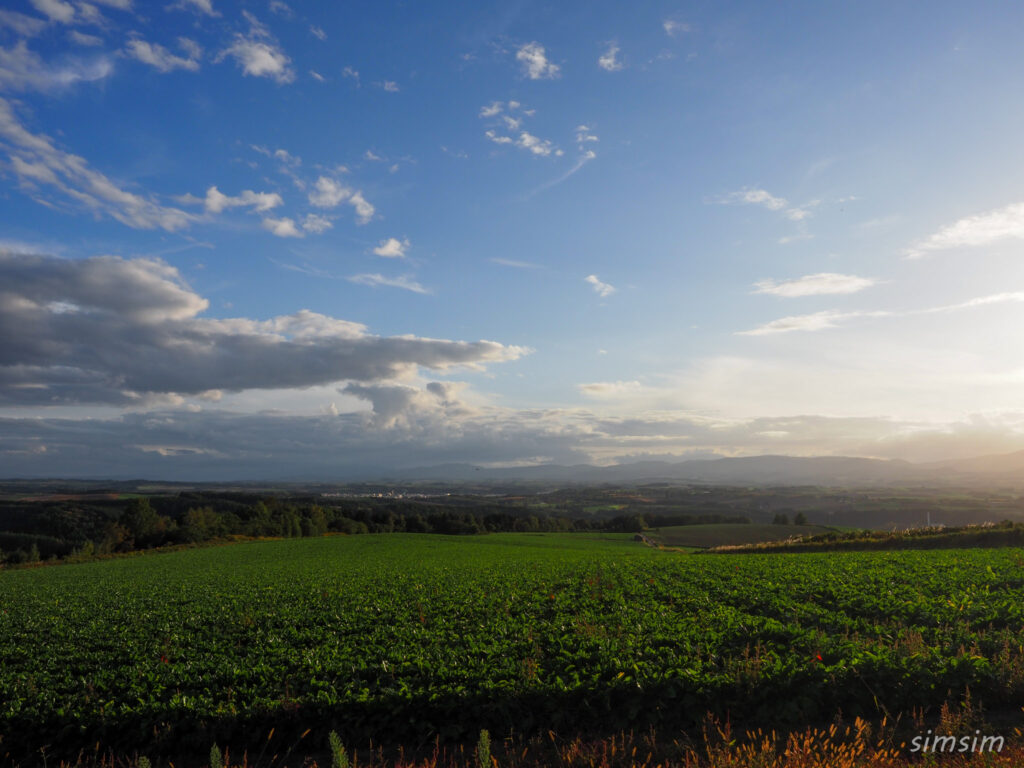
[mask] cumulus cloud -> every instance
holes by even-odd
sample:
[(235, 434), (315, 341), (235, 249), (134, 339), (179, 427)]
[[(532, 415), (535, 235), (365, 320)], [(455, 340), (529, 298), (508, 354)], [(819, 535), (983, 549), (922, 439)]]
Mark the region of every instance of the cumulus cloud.
[(480, 108), (479, 117), (484, 118), (489, 118), (494, 117), (500, 114), (504, 107), (503, 103), (499, 101), (493, 101), (490, 105)]
[(754, 293), (767, 294), (788, 298), (830, 294), (849, 294), (858, 292), (876, 284), (877, 279), (834, 273), (818, 273), (787, 281), (763, 280), (756, 283)]
[(281, 237), (289, 237), (300, 238), (305, 235), (299, 228), (294, 220), (288, 217), (277, 218), (267, 217), (262, 220), (262, 227), (276, 236)]
[(70, 87), (79, 83), (95, 82), (105, 79), (113, 73), (114, 67), (109, 58), (101, 55), (85, 58), (68, 59), (59, 65), (52, 65), (43, 61), (39, 56), (28, 48), (25, 40), (20, 40), (11, 49), (0, 47), (0, 90), (25, 91), (53, 91)]
[(997, 242), (1010, 239), (1024, 239), (1024, 203), (1016, 203), (998, 209), (960, 219), (942, 228), (927, 238), (916, 243), (904, 251), (907, 258), (921, 258), (934, 251), (985, 246)]
[(347, 279), (351, 282), (372, 287), (393, 287), (421, 294), (430, 294), (430, 290), (422, 285), (410, 276), (406, 275), (395, 277), (388, 277), (378, 273), (365, 273), (351, 276)]
[(55, 146), (49, 137), (30, 133), (18, 120), (9, 102), (0, 97), (0, 150), (7, 153), (13, 171), (23, 188), (33, 194), (41, 195), (41, 189), (54, 189), (73, 202), (82, 206), (96, 215), (106, 215), (130, 227), (141, 229), (161, 229), (173, 231), (187, 227), (194, 217), (178, 208), (164, 206), (151, 199), (122, 189), (103, 174), (91, 168), (84, 158), (63, 151)]
[(375, 213), (375, 207), (364, 198), (361, 191), (351, 189), (334, 179), (321, 175), (314, 184), (314, 188), (308, 195), (309, 203), (316, 207), (327, 209), (334, 208), (344, 203), (351, 205), (355, 210), (357, 222), (361, 224), (368, 223), (373, 217)]
[(603, 69), (610, 72), (619, 71), (623, 69), (623, 64), (618, 58), (618, 54), (620, 50), (619, 46), (614, 43), (611, 43), (605, 53), (600, 56), (598, 60), (598, 65)]
[(216, 186), (212, 186), (207, 189), (205, 197), (202, 202), (207, 213), (219, 214), (226, 209), (240, 207), (250, 207), (254, 212), (263, 213), (283, 204), (283, 200), (279, 194), (263, 192), (258, 193), (251, 190), (243, 190), (239, 196), (223, 195)]
[(179, 47), (186, 53), (185, 57), (177, 56), (171, 53), (161, 45), (145, 41), (139, 38), (135, 38), (128, 41), (125, 51), (127, 55), (144, 63), (151, 65), (159, 71), (166, 73), (178, 69), (182, 69), (195, 72), (199, 70), (199, 62), (201, 55), (201, 49), (198, 44), (187, 38), (178, 38)]
[(392, 237), (385, 240), (381, 241), (379, 245), (373, 249), (374, 254), (387, 258), (405, 258), (407, 249), (410, 247), (410, 241), (407, 239), (402, 240)]
[(322, 41), (327, 40), (327, 35), (325, 31), (321, 28), (312, 24), (309, 28), (310, 33), (318, 39)]
[(233, 57), (245, 76), (268, 77), (281, 84), (290, 83), (295, 79), (295, 73), (291, 66), (291, 60), (271, 38), (267, 28), (248, 12), (242, 12), (251, 25), (248, 35), (236, 34), (233, 44), (222, 51), (217, 58), (218, 62), (229, 56)]
[(516, 359), (527, 350), (488, 341), (465, 342), (407, 336), (377, 337), (362, 325), (305, 310), (263, 321), (244, 318), (213, 319), (200, 317), (209, 302), (190, 289), (174, 268), (156, 259), (126, 260), (109, 256), (74, 260), (0, 252), (0, 404), (141, 403), (156, 395), (196, 395), (214, 390), (229, 392), (311, 386), (344, 381), (380, 381), (410, 376), (419, 368), (438, 370)]
[(330, 218), (321, 215), (313, 214), (307, 214), (303, 220), (302, 225), (303, 229), (314, 234), (320, 234), (334, 227)]
[(547, 59), (545, 47), (536, 42), (530, 42), (520, 47), (516, 53), (516, 59), (520, 64), (524, 75), (530, 79), (550, 79), (558, 77), (561, 69)]
[(385, 80), (377, 84), (386, 92), (395, 93), (399, 92), (400, 88), (396, 82), (392, 81)]
[(603, 298), (610, 296), (616, 291), (615, 287), (607, 283), (602, 282), (596, 275), (590, 275), (584, 278), (584, 281), (591, 285), (596, 293)]
[(30, 0), (31, 4), (40, 12), (44, 14), (53, 22), (65, 24), (69, 24), (73, 22), (76, 16), (76, 8), (71, 4), (62, 0)]

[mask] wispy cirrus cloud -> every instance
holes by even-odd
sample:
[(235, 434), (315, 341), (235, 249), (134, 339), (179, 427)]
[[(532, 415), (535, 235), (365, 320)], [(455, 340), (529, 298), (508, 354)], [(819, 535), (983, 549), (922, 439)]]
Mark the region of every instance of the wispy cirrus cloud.
[(367, 273), (350, 276), (346, 278), (351, 282), (372, 287), (393, 287), (420, 294), (429, 294), (433, 292), (415, 280), (412, 276), (406, 275), (395, 277), (390, 277), (377, 273)]
[(30, 133), (18, 120), (11, 105), (7, 100), (0, 98), (0, 149), (8, 154), (12, 169), (23, 189), (34, 195), (42, 196), (43, 190), (56, 190), (67, 200), (99, 215), (106, 215), (130, 227), (138, 229), (161, 229), (173, 231), (185, 228), (195, 219), (192, 215), (177, 208), (163, 205), (148, 197), (124, 190), (103, 174), (90, 167), (85, 159), (58, 148), (48, 136)]
[(0, 90), (17, 91), (57, 91), (81, 83), (102, 81), (114, 73), (114, 65), (110, 58), (104, 55), (97, 55), (81, 58), (70, 58), (57, 65), (46, 62), (37, 54), (29, 49), (23, 38), (11, 48), (0, 47)]
[(763, 280), (756, 283), (754, 293), (774, 295), (788, 298), (819, 295), (856, 293), (878, 283), (876, 279), (836, 273), (818, 273), (787, 281)]
[(905, 250), (904, 255), (908, 258), (915, 259), (922, 258), (934, 251), (985, 246), (997, 242), (1010, 239), (1024, 239), (1024, 203), (1015, 203), (1002, 208), (962, 218), (940, 229), (930, 236), (914, 244)]
[(666, 34), (671, 37), (676, 37), (690, 31), (691, 28), (689, 24), (672, 19), (667, 19), (662, 22), (662, 27)]
[(1024, 303), (1024, 291), (1015, 291), (982, 296), (956, 303), (918, 309), (903, 310), (843, 311), (827, 310), (809, 314), (783, 317), (747, 331), (740, 331), (737, 335), (761, 336), (799, 331), (816, 331), (837, 328), (847, 321), (859, 318), (877, 318), (906, 317), (948, 313), (980, 307), (1011, 303)]

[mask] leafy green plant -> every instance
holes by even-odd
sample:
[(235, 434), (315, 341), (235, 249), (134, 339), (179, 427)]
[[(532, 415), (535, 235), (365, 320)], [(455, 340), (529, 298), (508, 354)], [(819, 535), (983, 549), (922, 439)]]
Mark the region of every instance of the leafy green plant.
[(484, 729), (480, 731), (477, 746), (477, 759), (479, 768), (492, 768), (491, 744), (489, 731)]
[(347, 753), (337, 732), (331, 731), (328, 736), (328, 740), (331, 753), (331, 768), (349, 768), (349, 761)]

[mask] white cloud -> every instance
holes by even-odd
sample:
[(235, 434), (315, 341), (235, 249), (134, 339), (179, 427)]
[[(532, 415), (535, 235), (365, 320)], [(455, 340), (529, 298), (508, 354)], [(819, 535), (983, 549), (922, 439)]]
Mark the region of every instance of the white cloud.
[(239, 207), (250, 207), (256, 212), (266, 212), (283, 204), (283, 200), (279, 194), (262, 192), (258, 193), (251, 190), (244, 190), (240, 195), (233, 197), (222, 194), (216, 186), (210, 186), (203, 201), (206, 212), (217, 214), (228, 208)]
[(293, 219), (286, 217), (278, 219), (268, 217), (262, 220), (262, 226), (276, 236), (281, 237), (291, 237), (300, 238), (304, 236), (302, 231), (298, 227)]
[(553, 153), (561, 155), (561, 151), (556, 148), (550, 140), (541, 139), (523, 130), (515, 142), (516, 146), (524, 149), (536, 155), (547, 157)]
[(20, 35), (26, 37), (31, 37), (39, 34), (48, 26), (46, 21), (17, 12), (4, 9), (0, 9), (0, 28), (8, 28)]
[(556, 65), (548, 61), (544, 47), (536, 42), (530, 42), (520, 47), (516, 53), (516, 59), (521, 65), (523, 73), (530, 79), (551, 79), (559, 76), (560, 68)]
[(629, 381), (597, 382), (580, 384), (576, 386), (582, 394), (597, 398), (613, 398), (637, 394), (644, 389), (643, 385), (637, 380)]
[(591, 285), (596, 293), (603, 298), (607, 297), (613, 294), (617, 289), (613, 286), (603, 282), (595, 275), (590, 275), (584, 278), (584, 281)]
[(421, 294), (428, 294), (432, 292), (407, 275), (396, 277), (387, 277), (378, 273), (372, 274), (364, 274), (354, 275), (346, 279), (354, 283), (375, 287), (393, 287), (402, 289)]
[(130, 11), (132, 8), (132, 0), (93, 0), (102, 5), (124, 11)]
[(309, 29), (310, 33), (318, 39), (322, 41), (327, 40), (327, 35), (325, 31), (321, 28), (313, 25), (311, 25)]
[(74, 6), (62, 0), (30, 0), (32, 5), (39, 11), (47, 16), (51, 21), (59, 23), (68, 24), (74, 20), (76, 14)]
[(787, 281), (763, 280), (755, 284), (755, 293), (768, 294), (787, 298), (829, 294), (851, 294), (865, 289), (877, 283), (876, 279), (835, 273), (818, 273)]
[(838, 327), (839, 323), (845, 320), (866, 316), (888, 316), (887, 312), (868, 313), (864, 312), (852, 312), (822, 311), (816, 313), (780, 318), (748, 331), (738, 332), (738, 335), (760, 336), (801, 331), (810, 332)]
[(1024, 303), (1024, 291), (1001, 293), (978, 297), (961, 302), (918, 309), (900, 310), (856, 311), (842, 312), (829, 310), (806, 315), (785, 317), (775, 320), (751, 330), (737, 333), (739, 335), (752, 335), (756, 336), (801, 331), (817, 331), (838, 327), (842, 322), (857, 318), (910, 317), (953, 312), (979, 307), (1010, 303)]
[(405, 258), (407, 249), (410, 247), (410, 241), (407, 239), (402, 240), (392, 237), (382, 241), (378, 246), (373, 249), (373, 253), (379, 256), (387, 258)]
[(375, 207), (363, 198), (361, 191), (356, 191), (351, 196), (349, 200), (350, 203), (355, 209), (358, 224), (367, 224), (373, 217), (375, 213)]
[(98, 47), (103, 45), (103, 39), (99, 36), (83, 33), (77, 30), (69, 30), (68, 37), (76, 44), (87, 47)]
[(51, 187), (95, 214), (105, 214), (130, 227), (141, 229), (161, 228), (170, 232), (187, 227), (194, 217), (180, 209), (164, 206), (138, 194), (125, 191), (100, 172), (93, 170), (83, 158), (58, 149), (47, 136), (33, 134), (26, 130), (16, 118), (9, 102), (0, 97), (0, 137), (5, 140), (13, 171), (23, 187), (36, 193), (41, 187)]
[(249, 35), (236, 34), (234, 43), (219, 54), (216, 61), (220, 61), (231, 55), (242, 69), (245, 76), (268, 77), (282, 84), (292, 82), (295, 78), (295, 73), (291, 66), (291, 60), (272, 40), (266, 26), (250, 13), (242, 11), (250, 26)]
[(745, 189), (732, 193), (721, 200), (721, 202), (728, 203), (742, 203), (758, 205), (762, 206), (771, 210), (783, 210), (788, 204), (784, 198), (777, 197), (763, 189), (755, 188), (743, 188)]
[(503, 103), (499, 101), (493, 101), (490, 105), (480, 108), (479, 117), (484, 118), (488, 118), (496, 116), (502, 112), (503, 108)]
[(302, 223), (303, 229), (314, 234), (321, 234), (329, 229), (333, 228), (333, 222), (327, 217), (315, 214), (307, 214)]
[(59, 66), (52, 66), (46, 63), (35, 53), (28, 49), (26, 41), (21, 39), (10, 49), (0, 47), (0, 89), (20, 91), (49, 91), (63, 89), (82, 82), (93, 82), (105, 79), (113, 73), (114, 68), (112, 63), (106, 56), (97, 56), (87, 59), (69, 59)]
[(152, 66), (161, 72), (167, 73), (177, 69), (183, 69), (194, 72), (199, 70), (199, 60), (202, 52), (197, 43), (186, 38), (179, 38), (179, 46), (188, 54), (187, 58), (174, 55), (161, 45), (135, 38), (128, 41), (126, 48), (127, 55)]
[(309, 74), (316, 80), (321, 83), (326, 81), (326, 78), (322, 75), (314, 70), (309, 70)]
[(166, 7), (170, 10), (190, 10), (213, 17), (217, 17), (221, 14), (214, 9), (211, 0), (177, 0), (179, 1)]
[(334, 208), (351, 197), (352, 190), (336, 181), (322, 175), (317, 180), (314, 186), (314, 191), (310, 192), (308, 198), (312, 205), (322, 208)]
[(287, 165), (296, 166), (301, 165), (301, 158), (297, 156), (293, 155), (283, 148), (279, 148), (273, 152), (273, 157), (278, 160)]
[(511, 144), (515, 141), (510, 137), (498, 135), (494, 130), (487, 130), (484, 135), (491, 141), (498, 144)]
[(524, 269), (537, 269), (541, 267), (533, 263), (494, 257), (490, 259), (490, 261), (497, 264), (509, 267)]
[(360, 76), (359, 72), (350, 66), (346, 66), (342, 71), (342, 75), (344, 78), (351, 79), (355, 81), (357, 88), (360, 83)]
[(388, 81), (386, 80), (380, 83), (380, 87), (387, 92), (393, 93), (397, 93), (400, 89), (397, 83), (393, 81)]
[(610, 72), (619, 71), (623, 69), (623, 63), (617, 58), (620, 48), (612, 42), (605, 53), (598, 58), (598, 65), (603, 69)]
[(686, 32), (690, 31), (690, 25), (685, 23), (669, 19), (667, 19), (662, 24), (664, 31), (671, 37), (675, 37)]
[(273, 13), (288, 17), (293, 16), (293, 10), (289, 5), (281, 0), (271, 0), (269, 4), (269, 10)]
[(321, 176), (317, 180), (312, 191), (308, 195), (309, 202), (317, 208), (333, 208), (345, 202), (355, 209), (357, 224), (367, 224), (375, 214), (375, 207), (364, 198), (361, 191), (354, 190), (329, 177)]
[(1024, 203), (1016, 203), (995, 210), (963, 218), (942, 228), (931, 236), (916, 243), (906, 250), (905, 255), (909, 258), (920, 258), (933, 251), (984, 246), (1003, 240), (1012, 239), (1024, 239)]

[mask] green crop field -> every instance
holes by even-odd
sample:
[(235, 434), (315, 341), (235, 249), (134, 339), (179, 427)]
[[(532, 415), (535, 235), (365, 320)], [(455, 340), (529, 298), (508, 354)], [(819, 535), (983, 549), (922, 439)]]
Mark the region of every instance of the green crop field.
[(687, 525), (664, 527), (646, 532), (647, 537), (667, 546), (701, 548), (740, 545), (783, 540), (800, 536), (812, 536), (829, 532), (837, 529), (813, 525), (753, 524), (709, 524)]
[(1018, 549), (696, 557), (652, 550), (623, 535), (504, 534), (456, 537), (393, 534), (258, 542), (56, 567), (0, 572), (0, 763), (6, 751), (23, 759), (47, 744), (49, 754), (73, 754), (92, 745), (162, 754), (208, 750), (211, 742), (249, 746), (264, 742), (271, 727), (280, 735), (336, 729), (350, 745), (374, 740), (411, 745), (472, 738), (482, 726), (493, 732), (606, 732), (629, 727), (689, 727), (711, 712), (758, 725), (815, 722), (835, 715), (895, 713), (959, 698), (969, 685), (973, 699), (993, 707), (1024, 704), (1024, 554)]

